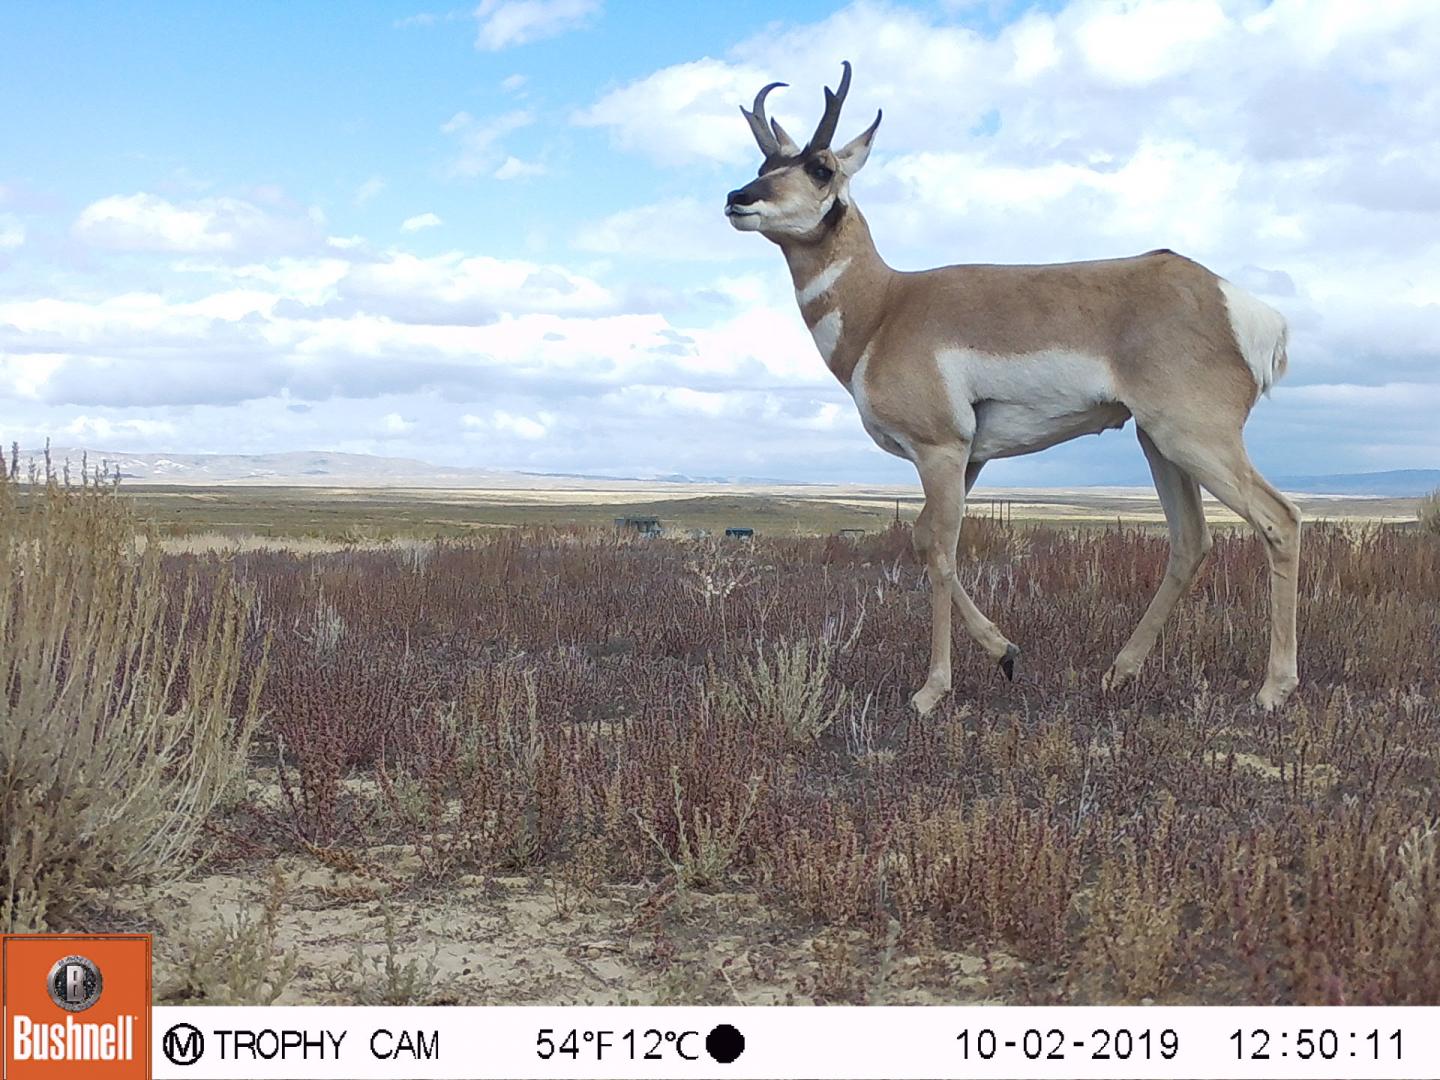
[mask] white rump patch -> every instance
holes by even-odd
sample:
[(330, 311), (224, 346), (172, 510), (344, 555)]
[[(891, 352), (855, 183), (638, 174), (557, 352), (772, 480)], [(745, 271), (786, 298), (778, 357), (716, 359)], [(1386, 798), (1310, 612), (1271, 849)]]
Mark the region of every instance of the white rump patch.
[(838, 280), (850, 264), (851, 260), (847, 257), (829, 265), (802, 287), (796, 290), (796, 298), (802, 308), (830, 289)]
[(1257, 384), (1256, 400), (1262, 394), (1267, 394), (1272, 386), (1285, 372), (1287, 364), (1287, 327), (1285, 319), (1278, 311), (1226, 280), (1220, 278), (1219, 285), (1226, 302), (1227, 311), (1236, 343)]
[(1076, 351), (1053, 349), (1018, 355), (1002, 356), (969, 349), (944, 349), (935, 358), (962, 433), (969, 433), (973, 424), (971, 459), (981, 461), (1030, 453), (1084, 435), (1122, 426), (1131, 415), (1117, 397), (1110, 366), (1102, 357)]
[(843, 328), (843, 321), (839, 309), (829, 312), (817, 321), (811, 329), (812, 336), (820, 353), (828, 365), (834, 356)]

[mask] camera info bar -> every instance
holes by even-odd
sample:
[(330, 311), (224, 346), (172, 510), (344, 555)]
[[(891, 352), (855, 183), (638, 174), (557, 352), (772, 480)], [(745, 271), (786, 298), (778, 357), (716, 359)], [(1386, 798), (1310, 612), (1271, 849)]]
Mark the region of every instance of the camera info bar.
[(910, 1078), (1226, 1078), (1440, 1078), (1440, 1007), (588, 1007), (155, 1007), (153, 1057), (154, 1077), (217, 1080), (409, 1078), (636, 1078), (640, 1077), (827, 1078), (842, 1080), (906, 1080)]

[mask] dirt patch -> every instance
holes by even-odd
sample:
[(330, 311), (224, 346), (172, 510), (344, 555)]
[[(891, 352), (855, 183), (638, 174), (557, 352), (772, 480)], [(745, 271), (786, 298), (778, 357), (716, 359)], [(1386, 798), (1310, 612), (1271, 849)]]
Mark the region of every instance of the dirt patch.
[[(157, 1001), (194, 1000), (185, 977), (197, 946), (263, 908), (269, 876), (278, 873), (285, 887), (276, 925), (273, 965), (294, 958), (294, 975), (273, 1003), (283, 1005), (355, 1004), (354, 977), (363, 969), (383, 984), (387, 952), (398, 966), (413, 965), (423, 988), (412, 1003), (594, 1005), (877, 1003), (881, 1004), (945, 1004), (998, 1002), (997, 979), (1016, 973), (1020, 962), (1001, 951), (987, 956), (941, 949), (906, 950), (861, 931), (804, 927), (745, 891), (672, 893), (646, 885), (608, 885), (580, 897), (560, 883), (526, 876), (463, 876), (431, 890), (407, 880), (397, 884), (334, 868), (307, 856), (285, 856), (271, 863), (242, 866), (119, 897), (114, 913), (141, 919), (155, 929)], [(396, 870), (395, 850), (374, 849), (366, 860)]]

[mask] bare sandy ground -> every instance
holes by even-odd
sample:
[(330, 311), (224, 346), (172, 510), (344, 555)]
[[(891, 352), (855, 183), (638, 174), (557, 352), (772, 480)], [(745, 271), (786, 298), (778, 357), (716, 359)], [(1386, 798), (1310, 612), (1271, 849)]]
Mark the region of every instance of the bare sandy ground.
[[(881, 1004), (993, 1003), (992, 978), (1018, 965), (1012, 958), (936, 950), (900, 957), (859, 930), (827, 930), (818, 936), (788, 924), (748, 892), (693, 893), (667, 900), (662, 916), (653, 915), (654, 890), (643, 886), (607, 886), (583, 897), (566, 898), (556, 885), (528, 877), (466, 877), (431, 891), (393, 886), (302, 859), (281, 859), (276, 865), (289, 886), (275, 944), (279, 955), (294, 953), (300, 963), (275, 1004), (355, 1004), (354, 975), (357, 948), (365, 955), (374, 994), (383, 993), (387, 905), (400, 964), (416, 963), (424, 982), (414, 1004), (806, 1004), (826, 1001)], [(252, 872), (210, 874), (135, 898), (135, 912), (156, 923), (156, 1000), (183, 1000), (187, 942), (202, 940), (226, 919), (262, 906), (268, 867)]]
[[(914, 944), (856, 929), (814, 928), (770, 906), (743, 880), (727, 891), (676, 890), (672, 882), (581, 887), (561, 873), (464, 875), (441, 882), (426, 881), (413, 849), (392, 845), (341, 854), (321, 851), (231, 862), (164, 886), (130, 890), (110, 901), (115, 917), (154, 932), (156, 1001), (163, 1003), (197, 1001), (196, 982), (210, 989), (199, 1001), (242, 1003), (223, 975), (243, 961), (226, 958), (236, 925), (256, 925), (272, 897), (274, 933), (260, 948), (270, 976), (294, 965), (273, 1004), (800, 1004), (823, 1003), (916, 1004), (999, 1003), (1000, 983), (1023, 968), (1004, 951), (983, 955)], [(274, 783), (250, 781), (251, 793), (267, 803), (279, 798)]]

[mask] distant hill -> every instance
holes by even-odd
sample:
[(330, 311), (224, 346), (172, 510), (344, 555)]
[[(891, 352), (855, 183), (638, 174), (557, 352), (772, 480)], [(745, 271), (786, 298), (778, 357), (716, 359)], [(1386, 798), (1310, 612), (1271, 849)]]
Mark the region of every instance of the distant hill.
[[(51, 463), (57, 471), (68, 458), (72, 473), (77, 475), (82, 454), (86, 454), (92, 468), (104, 461), (112, 474), (118, 469), (122, 482), (171, 485), (258, 485), (352, 487), (443, 487), (526, 488), (580, 486), (573, 480), (533, 476), (517, 472), (432, 465), (420, 460), (324, 451), (300, 451), (260, 454), (131, 453), (72, 447), (50, 449)], [(23, 474), (27, 459), (41, 460), (40, 452), (21, 451), (21, 470)]]
[(1298, 493), (1398, 497), (1418, 497), (1440, 488), (1440, 469), (1404, 469), (1379, 472), (1272, 478), (1272, 483), (1284, 490)]
[[(77, 478), (82, 454), (87, 454), (92, 467), (108, 461), (111, 473), (118, 467), (122, 480), (137, 484), (212, 486), (251, 485), (380, 488), (440, 488), (522, 490), (648, 489), (666, 485), (687, 486), (736, 485), (810, 487), (801, 482), (750, 476), (720, 477), (671, 473), (646, 477), (619, 477), (577, 473), (541, 473), (433, 465), (416, 459), (324, 451), (298, 451), (258, 454), (128, 453), (71, 447), (51, 449), (51, 460), (57, 472), (68, 458), (73, 476)], [(1440, 487), (1440, 469), (1411, 469), (1380, 472), (1270, 478), (1281, 489), (1296, 493), (1403, 498), (1422, 496)], [(21, 451), (21, 472), (28, 460), (41, 460), (39, 451)], [(1021, 490), (1030, 485), (1008, 484), (1003, 487)]]
[[(241, 486), (248, 485), (385, 488), (459, 488), (540, 490), (651, 487), (657, 484), (780, 483), (748, 477), (724, 478), (671, 475), (652, 477), (620, 477), (585, 474), (538, 473), (436, 465), (415, 459), (325, 451), (297, 451), (261, 454), (133, 453), (74, 447), (53, 447), (50, 452), (52, 467), (58, 472), (68, 459), (72, 475), (78, 479), (81, 457), (87, 455), (91, 469), (104, 463), (112, 475), (118, 468), (122, 481), (138, 484), (213, 486)], [(41, 462), (43, 452), (23, 449), (20, 455), (22, 475), (29, 461)]]

